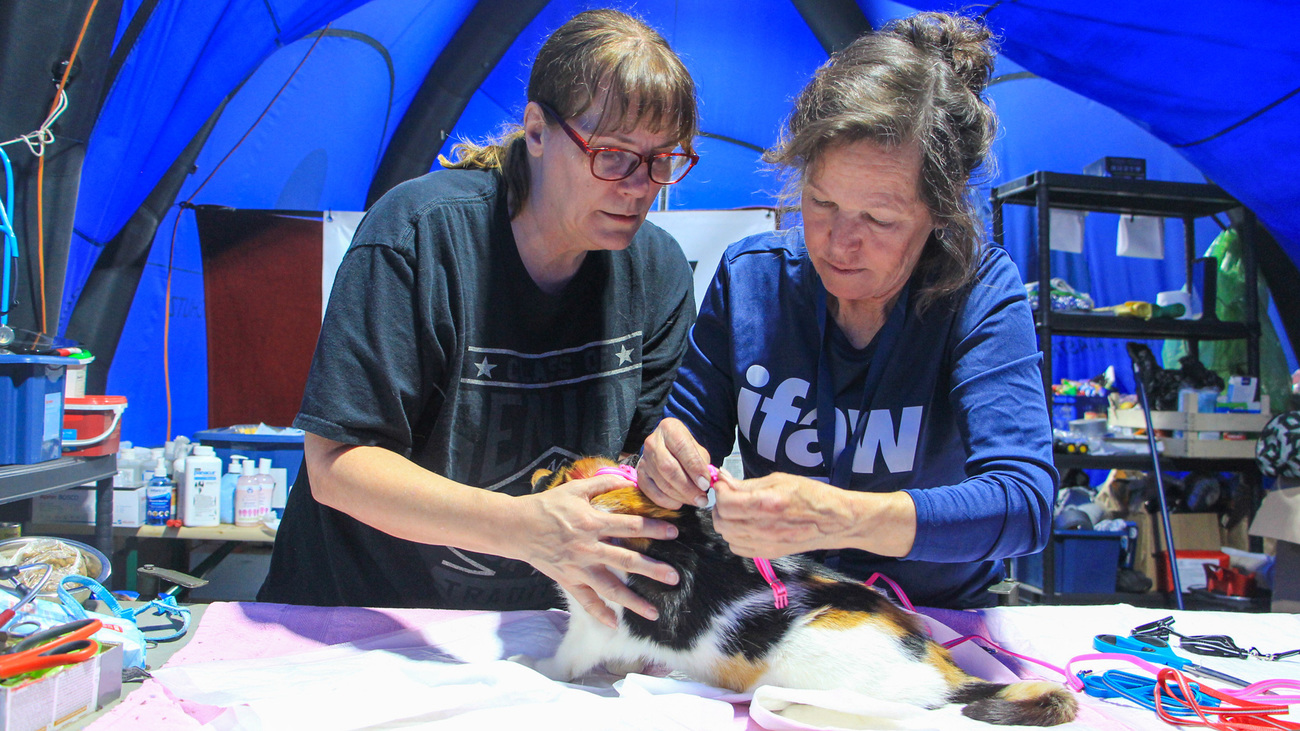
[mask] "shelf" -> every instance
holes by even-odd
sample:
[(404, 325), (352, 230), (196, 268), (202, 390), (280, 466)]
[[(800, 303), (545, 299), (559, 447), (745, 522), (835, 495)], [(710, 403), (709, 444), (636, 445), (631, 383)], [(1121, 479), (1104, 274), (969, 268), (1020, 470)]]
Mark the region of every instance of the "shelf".
[[(1073, 468), (1107, 470), (1115, 469), (1145, 471), (1151, 471), (1153, 463), (1150, 454), (1102, 455), (1054, 454), (1054, 462), (1059, 471)], [(1174, 471), (1219, 471), (1230, 472), (1256, 469), (1254, 458), (1212, 458), (1178, 457), (1162, 454), (1160, 460), (1162, 469)]]
[(1051, 208), (1172, 217), (1204, 217), (1239, 207), (1240, 203), (1220, 188), (1214, 185), (1150, 180), (1136, 180), (1108, 177), (1050, 172), (1036, 172), (996, 187), (993, 192), (994, 199), (1005, 203), (1036, 205), (1039, 186), (1048, 188)]
[[(1053, 335), (1134, 339), (1219, 340), (1245, 339), (1253, 333), (1251, 327), (1243, 323), (1205, 320), (1171, 320), (1159, 319), (1147, 320), (1109, 315), (1053, 312), (1050, 317), (1049, 324)], [(1035, 312), (1035, 327), (1042, 327), (1042, 318)]]
[[(144, 526), (134, 527), (114, 526), (113, 534), (120, 537), (159, 538), (222, 541), (259, 542), (269, 543), (275, 541), (275, 533), (267, 526), (242, 527), (226, 524), (210, 527), (190, 527)], [(93, 533), (95, 526), (91, 524), (73, 523), (29, 523), (26, 527), (28, 532), (33, 534), (80, 535)]]
[(0, 503), (6, 503), (49, 493), (59, 492), (68, 488), (112, 477), (117, 471), (115, 454), (96, 457), (66, 457), (29, 465), (12, 465), (0, 467)]

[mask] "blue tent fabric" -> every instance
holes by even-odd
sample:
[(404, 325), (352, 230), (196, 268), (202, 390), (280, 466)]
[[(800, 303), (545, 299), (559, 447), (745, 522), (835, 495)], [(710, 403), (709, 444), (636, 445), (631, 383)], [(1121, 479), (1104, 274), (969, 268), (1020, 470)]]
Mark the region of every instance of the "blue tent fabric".
[[(477, 5), (476, 0), (223, 0), (195, 4), (125, 0), (116, 37), (124, 40), (134, 14), (152, 11), (113, 82), (87, 148), (69, 258), (63, 323), (101, 254), (213, 115), (221, 113), (175, 200), (187, 200), (210, 177), (193, 203), (249, 208), (359, 210), (395, 131), (440, 54)], [(1213, 180), (1255, 210), (1293, 260), (1300, 259), (1300, 192), (1296, 181), (1299, 54), (1287, 37), (1297, 12), (1291, 5), (1252, 0), (1231, 4), (1156, 2), (1081, 5), (1063, 0), (1002, 0), (984, 9), (1004, 48), (988, 94), (1003, 121), (990, 185), (1038, 170), (1075, 172), (1104, 155), (1143, 157), (1151, 178), (1189, 182)], [(802, 14), (816, 3), (781, 0), (551, 0), (527, 25), (471, 97), (447, 139), (428, 141), (444, 154), (457, 139), (484, 139), (520, 117), (530, 62), (545, 36), (578, 11), (605, 5), (630, 11), (660, 30), (681, 54), (699, 84), (701, 111), (700, 165), (668, 196), (671, 209), (774, 205), (783, 181), (760, 162), (760, 150), (775, 144), (794, 96), (828, 55)], [(171, 311), (172, 432), (189, 434), (206, 427), (206, 346), (200, 257), (192, 214), (172, 205), (160, 221), (108, 377), (108, 392), (126, 394), (132, 403), (124, 437), (147, 445), (163, 439), (167, 406), (162, 384), (162, 313)], [(1105, 304), (1145, 298), (1184, 284), (1181, 254), (1158, 262), (1114, 257), (1115, 217), (1088, 216), (1086, 255), (1053, 253), (1053, 269)], [(1055, 345), (1056, 377), (1085, 378), (1111, 363), (1127, 364), (1121, 342), (1061, 338)], [(1027, 280), (1037, 277), (1031, 212), (1010, 207), (1006, 222), (1008, 247)], [(959, 10), (956, 2), (860, 0), (857, 5), (874, 27), (919, 9)], [(328, 24), (330, 30), (262, 120), (257, 119)], [(1197, 249), (1203, 250), (1220, 230), (1213, 220), (1196, 222)], [(177, 216), (171, 302), (164, 302), (173, 227)], [(1169, 222), (1166, 239), (1180, 249), (1181, 223)]]
[(1003, 34), (1003, 53), (1033, 73), (1115, 110), (1172, 147), (1215, 183), (1250, 206), (1294, 260), (1300, 257), (1300, 149), (1295, 132), (1300, 128), (1300, 50), (1293, 37), (1300, 10), (1295, 3), (1262, 0), (1243, 0), (1231, 3), (1193, 3), (1165, 0), (1155, 2), (1082, 4), (1063, 0), (994, 3), (984, 17)]

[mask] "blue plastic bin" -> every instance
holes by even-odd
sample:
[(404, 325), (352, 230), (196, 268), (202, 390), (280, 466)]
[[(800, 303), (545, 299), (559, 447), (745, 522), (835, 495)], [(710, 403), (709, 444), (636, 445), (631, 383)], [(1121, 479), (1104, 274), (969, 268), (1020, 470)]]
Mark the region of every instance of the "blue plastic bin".
[(234, 427), (198, 431), (193, 437), (201, 444), (213, 447), (217, 457), (221, 459), (223, 472), (229, 468), (231, 454), (238, 454), (251, 459), (270, 458), (272, 467), (287, 469), (287, 487), (292, 488), (303, 460), (303, 435), (263, 435), (238, 433)]
[(64, 408), (64, 386), (67, 366), (80, 363), (77, 359), (58, 356), (0, 355), (0, 464), (33, 464), (61, 457)]
[[(1122, 534), (1115, 532), (1072, 530), (1054, 533), (1055, 593), (1113, 593), (1116, 588)], [(1032, 586), (1043, 587), (1043, 553), (1015, 558), (1017, 579)]]

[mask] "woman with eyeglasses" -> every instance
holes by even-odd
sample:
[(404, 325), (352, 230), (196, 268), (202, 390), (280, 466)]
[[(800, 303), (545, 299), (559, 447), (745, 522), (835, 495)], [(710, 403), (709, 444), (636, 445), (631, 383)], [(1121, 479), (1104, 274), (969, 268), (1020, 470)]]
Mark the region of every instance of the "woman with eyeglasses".
[(289, 498), (260, 600), (308, 605), (407, 606), (509, 610), (557, 606), (557, 582), (606, 623), (615, 621), (607, 600), (654, 619), (654, 608), (619, 581), (613, 569), (677, 583), (672, 568), (603, 539), (672, 537), (674, 528), (663, 522), (601, 512), (591, 507), (589, 498), (627, 483), (608, 475), (532, 495), (530, 474), (580, 455), (636, 452), (659, 420), (695, 314), (691, 271), (677, 243), (644, 219), (661, 187), (681, 181), (698, 159), (691, 149), (697, 125), (695, 87), (689, 73), (661, 36), (642, 22), (614, 10), (580, 13), (548, 38), (533, 65), (522, 125), (492, 145), (459, 144), (447, 168), (395, 187), (368, 211), (337, 274), (296, 425), (306, 431), (304, 468)]

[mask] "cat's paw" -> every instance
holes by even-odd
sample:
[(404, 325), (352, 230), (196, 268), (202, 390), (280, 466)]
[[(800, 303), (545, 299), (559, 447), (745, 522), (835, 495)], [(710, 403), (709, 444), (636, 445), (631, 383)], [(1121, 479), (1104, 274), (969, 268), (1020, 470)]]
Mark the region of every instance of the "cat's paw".
[(532, 669), (536, 669), (536, 666), (539, 661), (539, 658), (524, 654), (517, 654), (506, 658), (508, 661), (517, 663)]
[(567, 682), (573, 679), (572, 669), (560, 662), (554, 657), (549, 658), (528, 658), (532, 663), (527, 665), (539, 673), (552, 680), (563, 682)]

